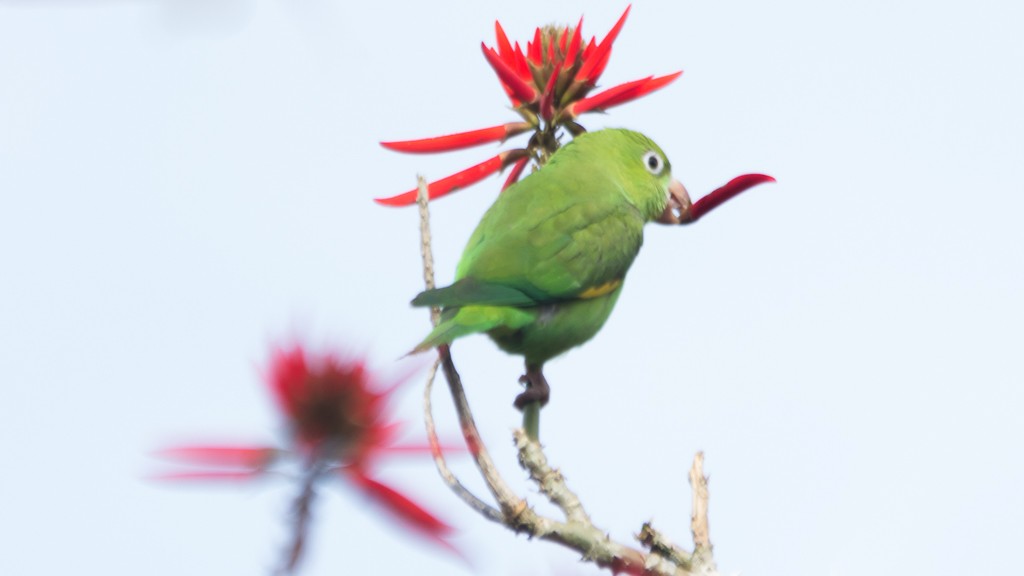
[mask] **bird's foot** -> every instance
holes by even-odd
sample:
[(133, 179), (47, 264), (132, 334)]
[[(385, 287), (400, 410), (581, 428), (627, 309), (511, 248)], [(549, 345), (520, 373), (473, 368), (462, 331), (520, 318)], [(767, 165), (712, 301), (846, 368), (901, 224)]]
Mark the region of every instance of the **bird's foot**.
[(549, 399), (550, 393), (550, 388), (540, 368), (533, 368), (527, 367), (527, 373), (519, 378), (519, 383), (526, 385), (526, 390), (515, 398), (514, 404), (519, 410), (523, 410), (526, 405), (535, 402), (539, 402), (541, 406), (546, 405)]

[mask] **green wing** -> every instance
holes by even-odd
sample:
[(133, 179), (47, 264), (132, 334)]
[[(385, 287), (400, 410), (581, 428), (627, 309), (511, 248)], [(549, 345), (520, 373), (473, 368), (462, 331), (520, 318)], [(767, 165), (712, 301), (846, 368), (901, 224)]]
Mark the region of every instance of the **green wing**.
[(566, 165), (552, 164), (504, 192), (484, 217), (469, 241), (456, 273), (458, 280), (473, 279), (477, 281), (511, 287), (540, 303), (573, 299), (598, 287), (621, 281), (641, 247), (644, 220), (638, 210), (624, 200), (620, 187), (613, 179), (599, 173), (571, 174)]
[(526, 307), (575, 299), (621, 282), (642, 244), (643, 219), (638, 210), (624, 200), (613, 181), (593, 175), (571, 178), (553, 164), (502, 193), (485, 215), (468, 242), (456, 272), (456, 284), (422, 293), (412, 301), (415, 306), (458, 306), (474, 304)]

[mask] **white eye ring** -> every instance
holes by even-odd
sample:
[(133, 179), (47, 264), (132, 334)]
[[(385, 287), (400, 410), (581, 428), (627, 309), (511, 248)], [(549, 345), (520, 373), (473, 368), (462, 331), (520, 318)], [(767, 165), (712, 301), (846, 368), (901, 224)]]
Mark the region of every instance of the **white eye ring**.
[(657, 152), (652, 150), (645, 153), (642, 158), (644, 166), (647, 170), (649, 172), (654, 175), (659, 175), (663, 172), (665, 165), (664, 161)]

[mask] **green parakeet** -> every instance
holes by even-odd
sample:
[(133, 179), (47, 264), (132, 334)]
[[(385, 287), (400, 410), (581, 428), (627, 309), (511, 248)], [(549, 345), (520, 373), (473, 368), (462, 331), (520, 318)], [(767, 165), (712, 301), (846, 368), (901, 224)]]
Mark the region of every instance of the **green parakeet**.
[(517, 408), (535, 400), (546, 404), (550, 391), (542, 371), (544, 362), (591, 339), (605, 323), (621, 293), (625, 276), (642, 246), (644, 225), (649, 222), (679, 223), (679, 212), (690, 207), (690, 200), (683, 186), (671, 178), (671, 165), (658, 145), (640, 133), (622, 129), (608, 129), (581, 135), (557, 151), (543, 168), (501, 193), (474, 231), (458, 264), (455, 284), (421, 293), (411, 302), (415, 306), (442, 306), (441, 322), (413, 351), (421, 352), (473, 333), (486, 333), (506, 352), (524, 356), (527, 372), (520, 380), (528, 386), (516, 399)]

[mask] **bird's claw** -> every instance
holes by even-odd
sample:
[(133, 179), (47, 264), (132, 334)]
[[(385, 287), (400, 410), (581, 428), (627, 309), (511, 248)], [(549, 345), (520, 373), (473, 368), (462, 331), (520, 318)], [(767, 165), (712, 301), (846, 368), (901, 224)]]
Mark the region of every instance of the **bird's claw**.
[(541, 406), (547, 405), (550, 395), (550, 389), (542, 373), (538, 370), (528, 370), (527, 373), (519, 378), (519, 382), (527, 387), (525, 391), (515, 397), (514, 404), (517, 409), (522, 410), (529, 404), (535, 402), (539, 402)]

